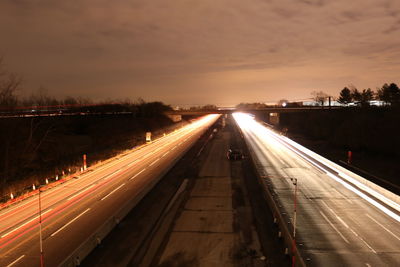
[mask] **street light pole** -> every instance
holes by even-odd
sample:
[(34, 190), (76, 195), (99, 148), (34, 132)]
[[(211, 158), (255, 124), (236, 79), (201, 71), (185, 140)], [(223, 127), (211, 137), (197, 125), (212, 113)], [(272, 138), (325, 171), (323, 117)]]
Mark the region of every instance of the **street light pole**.
[(296, 245), (296, 228), (297, 210), (297, 178), (294, 178), (294, 179), (293, 183), (295, 187), (294, 194), (294, 205), (293, 224), (293, 235), (292, 252), (292, 267), (296, 266), (295, 265), (295, 261)]
[(39, 185), (39, 234), (40, 242), (39, 240), (40, 248), (40, 266), (43, 267), (44, 267), (44, 259), (43, 248), (42, 231), (42, 224), (41, 207), (41, 188)]

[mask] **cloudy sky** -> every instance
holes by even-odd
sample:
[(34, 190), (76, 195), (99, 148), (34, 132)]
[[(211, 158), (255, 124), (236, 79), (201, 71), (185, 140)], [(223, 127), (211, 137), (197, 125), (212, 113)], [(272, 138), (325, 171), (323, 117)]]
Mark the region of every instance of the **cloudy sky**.
[(232, 105), (240, 102), (273, 101), (285, 98), (290, 100), (311, 98), (311, 91), (321, 90), (334, 96), (346, 85), (353, 84), (360, 89), (369, 87), (375, 88), (386, 82), (400, 82), (400, 0), (159, 0), (90, 0), (68, 1), (40, 0), (0, 0), (0, 54), (7, 69), (20, 74), (24, 77), (24, 93), (30, 92), (43, 85), (52, 96), (63, 97), (67, 95), (89, 97), (94, 99), (143, 97), (146, 101), (160, 100), (170, 104), (200, 105), (205, 104)]

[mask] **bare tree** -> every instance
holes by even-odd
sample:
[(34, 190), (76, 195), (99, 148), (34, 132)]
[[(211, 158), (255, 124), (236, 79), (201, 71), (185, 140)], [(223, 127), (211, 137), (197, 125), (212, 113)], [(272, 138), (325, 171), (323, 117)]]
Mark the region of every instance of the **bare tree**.
[(319, 105), (323, 106), (326, 99), (330, 98), (329, 97), (327, 94), (322, 91), (314, 91), (311, 93), (313, 96), (313, 98), (315, 102)]
[(18, 98), (15, 91), (19, 90), (22, 82), (22, 78), (19, 76), (13, 73), (9, 73), (6, 71), (2, 69), (2, 60), (0, 57), (0, 107), (12, 108), (16, 106), (18, 103)]

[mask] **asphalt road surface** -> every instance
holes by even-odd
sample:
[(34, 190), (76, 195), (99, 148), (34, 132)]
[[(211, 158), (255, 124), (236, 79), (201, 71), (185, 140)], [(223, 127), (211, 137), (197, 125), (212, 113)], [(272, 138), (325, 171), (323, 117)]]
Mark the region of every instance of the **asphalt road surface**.
[[(226, 153), (230, 147), (232, 136), (230, 128), (226, 127), (215, 134), (209, 145), (205, 150), (206, 159), (202, 162), (198, 177), (190, 177), (194, 183), (189, 192), (185, 203), (175, 219), (167, 240), (157, 263), (153, 262), (152, 266), (190, 266), (204, 267), (254, 266), (266, 266), (265, 260), (260, 259), (263, 255), (253, 221), (252, 210), (242, 183), (243, 175), (240, 161), (231, 161), (227, 159)], [(228, 125), (232, 123), (229, 119)]]
[[(136, 150), (88, 172), (60, 185), (41, 193), (41, 202), (42, 236), (45, 266), (57, 266), (61, 263), (83, 242), (89, 237), (107, 220), (113, 217), (119, 209), (128, 203), (137, 202), (147, 193), (169, 168), (192, 146), (205, 130), (217, 120), (218, 115), (208, 115), (178, 130)], [(0, 210), (0, 266), (40, 266), (39, 229), (39, 208), (38, 194), (10, 207)], [(113, 218), (117, 221), (122, 218)]]
[(295, 183), (297, 179), (296, 239), (298, 248), (307, 266), (400, 266), (400, 229), (399, 204), (380, 196), (374, 192), (362, 187), (358, 187), (349, 182), (355, 174), (342, 169), (322, 157), (311, 152), (290, 140), (273, 132), (267, 127), (257, 122), (250, 115), (237, 113), (234, 116), (256, 160), (257, 169), (263, 176), (271, 192), (275, 195), (275, 199), (288, 223), (291, 233), (293, 229), (294, 215)]

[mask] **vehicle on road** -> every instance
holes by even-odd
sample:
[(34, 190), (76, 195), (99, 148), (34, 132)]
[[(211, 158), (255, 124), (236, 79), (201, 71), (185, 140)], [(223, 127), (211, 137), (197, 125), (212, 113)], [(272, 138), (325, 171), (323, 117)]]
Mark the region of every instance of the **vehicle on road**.
[(239, 149), (229, 149), (227, 152), (227, 158), (230, 160), (240, 160), (244, 158), (244, 156), (241, 150)]

